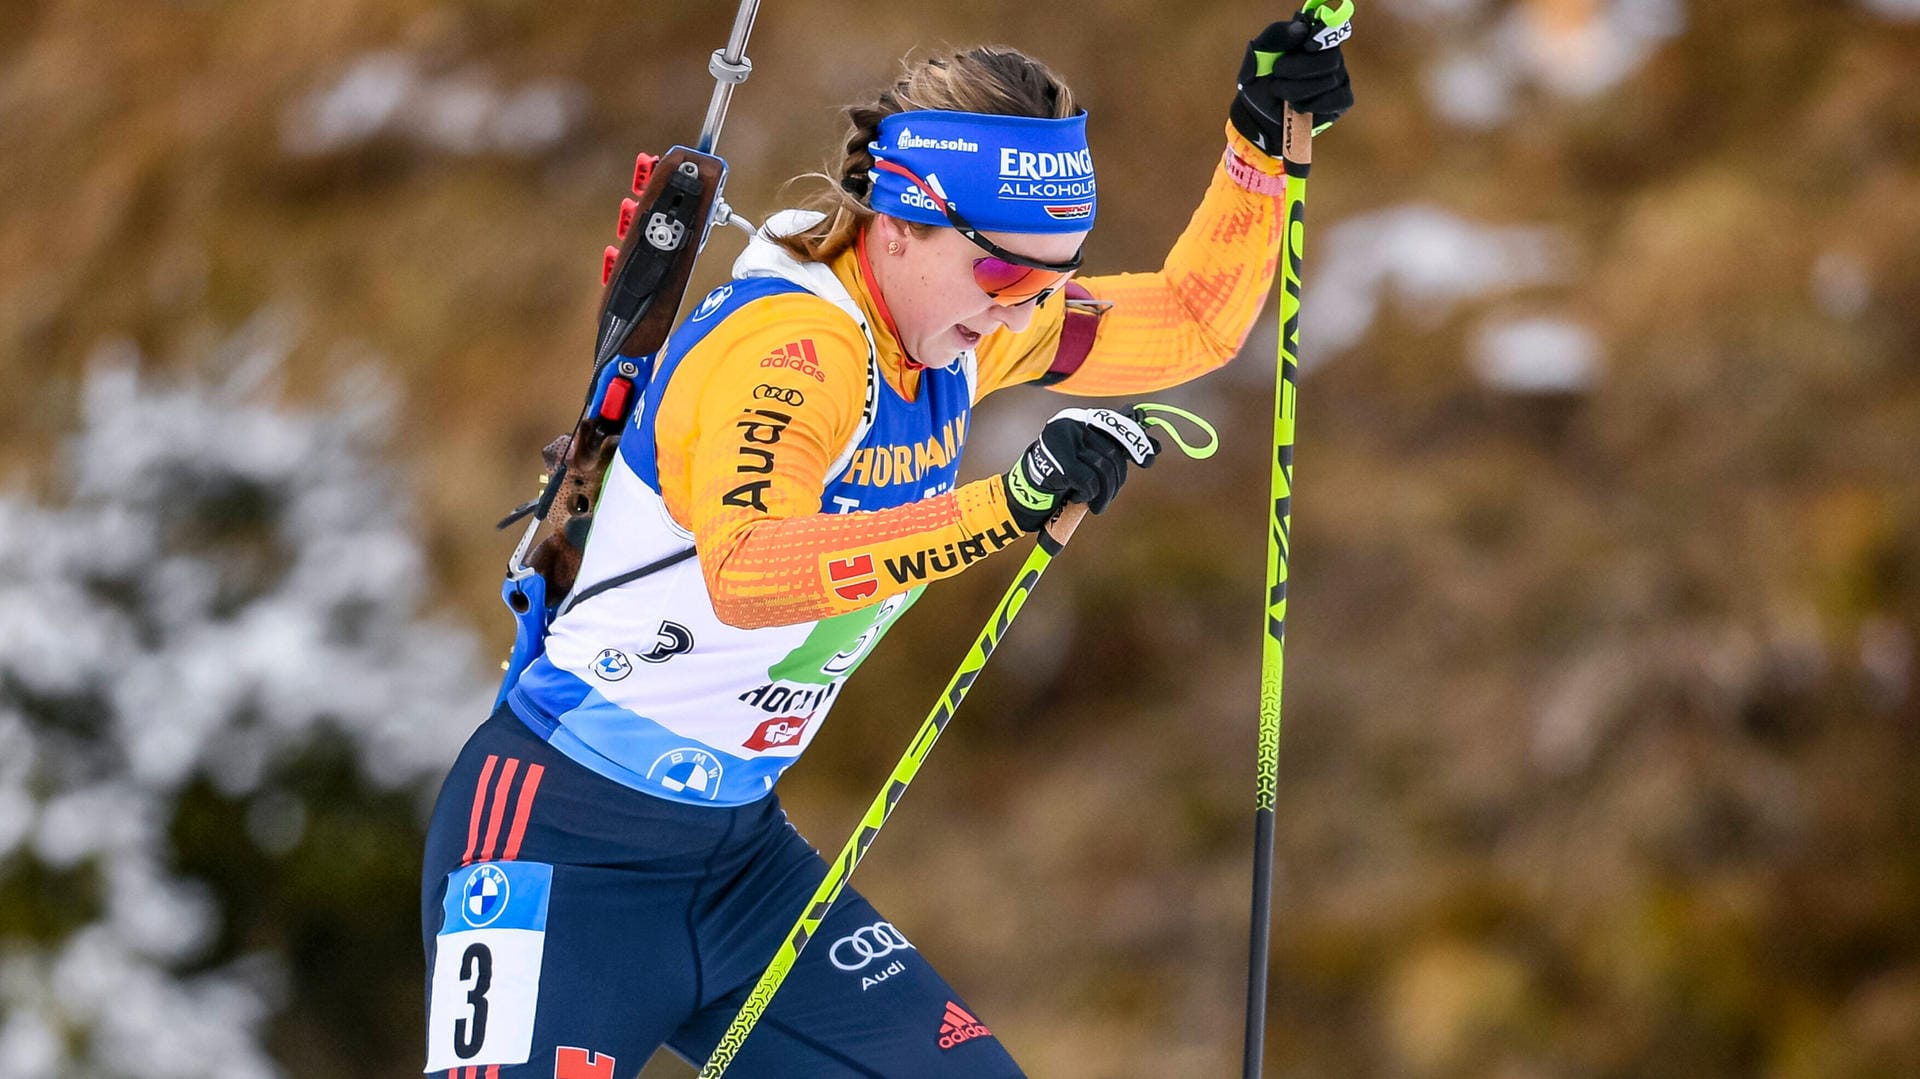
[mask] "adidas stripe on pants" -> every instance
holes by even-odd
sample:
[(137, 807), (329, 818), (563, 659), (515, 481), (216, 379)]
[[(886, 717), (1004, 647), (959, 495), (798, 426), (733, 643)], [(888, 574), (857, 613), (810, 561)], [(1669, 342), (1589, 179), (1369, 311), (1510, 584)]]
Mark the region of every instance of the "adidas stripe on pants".
[[(502, 709), (472, 735), (441, 790), (429, 831), (422, 882), (423, 929), (427, 961), (431, 1074), (446, 1079), (631, 1079), (661, 1044), (696, 1065), (705, 1059), (824, 874), (827, 866), (788, 822), (775, 797), (737, 808), (688, 806), (626, 788), (589, 771), (553, 750), (510, 712)], [(900, 931), (850, 888), (834, 907), (729, 1070), (738, 1079), (1017, 1079), (1022, 1073), (993, 1033)]]

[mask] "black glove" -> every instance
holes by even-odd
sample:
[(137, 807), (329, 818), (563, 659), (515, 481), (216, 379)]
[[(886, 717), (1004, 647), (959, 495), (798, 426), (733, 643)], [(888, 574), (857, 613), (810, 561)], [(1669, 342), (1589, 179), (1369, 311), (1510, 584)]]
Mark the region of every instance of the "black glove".
[(1316, 134), (1353, 106), (1354, 98), (1340, 45), (1351, 32), (1351, 4), (1344, 4), (1344, 11), (1330, 17), (1320, 4), (1288, 21), (1271, 24), (1249, 43), (1238, 78), (1239, 91), (1230, 108), (1230, 119), (1238, 132), (1269, 154), (1278, 154), (1284, 139), (1284, 105), (1312, 115)]
[(1026, 532), (1039, 531), (1063, 501), (1085, 503), (1096, 515), (1106, 508), (1123, 484), (1129, 463), (1149, 468), (1160, 446), (1134, 417), (1113, 409), (1064, 409), (1049, 420), (1040, 436), (1002, 478), (1016, 523)]

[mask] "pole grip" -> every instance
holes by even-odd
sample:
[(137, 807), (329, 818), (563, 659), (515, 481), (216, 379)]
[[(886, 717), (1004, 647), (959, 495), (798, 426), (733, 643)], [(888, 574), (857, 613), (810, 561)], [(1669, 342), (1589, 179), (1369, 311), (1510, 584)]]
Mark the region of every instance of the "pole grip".
[(1293, 170), (1295, 166), (1310, 166), (1313, 120), (1311, 115), (1297, 111), (1290, 105), (1285, 105), (1285, 124), (1280, 155), (1288, 168), (1289, 175), (1303, 175)]
[(1044, 536), (1052, 541), (1055, 551), (1067, 544), (1075, 530), (1087, 514), (1088, 509), (1085, 503), (1069, 503), (1057, 512), (1043, 527)]

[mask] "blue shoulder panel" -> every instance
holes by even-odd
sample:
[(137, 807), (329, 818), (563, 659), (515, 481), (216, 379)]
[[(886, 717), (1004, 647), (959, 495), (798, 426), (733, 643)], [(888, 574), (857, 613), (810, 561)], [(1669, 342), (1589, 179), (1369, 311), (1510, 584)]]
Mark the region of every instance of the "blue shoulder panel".
[(666, 389), (682, 358), (717, 326), (741, 307), (755, 300), (781, 294), (808, 291), (802, 287), (780, 278), (763, 277), (738, 279), (721, 286), (708, 294), (690, 316), (674, 331), (661, 351), (639, 407), (633, 411), (634, 429), (621, 439), (619, 452), (629, 467), (653, 490), (659, 491), (656, 434), (656, 420)]

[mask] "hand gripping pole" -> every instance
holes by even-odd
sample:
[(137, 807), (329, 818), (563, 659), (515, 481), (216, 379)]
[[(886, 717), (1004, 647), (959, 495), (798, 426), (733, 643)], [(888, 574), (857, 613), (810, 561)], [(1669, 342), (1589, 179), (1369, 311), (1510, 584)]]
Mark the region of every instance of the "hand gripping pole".
[(1306, 182), (1311, 158), (1312, 118), (1288, 107), (1282, 153), (1286, 174), (1278, 363), (1275, 394), (1272, 480), (1266, 575), (1266, 616), (1263, 636), (1256, 769), (1255, 843), (1243, 1071), (1243, 1079), (1259, 1079), (1262, 1073), (1269, 963), (1275, 824), (1281, 718), (1281, 696), (1290, 544), (1299, 324)]
[[(696, 1078), (721, 1079), (805, 947), (817, 931), (845, 885), (926, 758), (1052, 560), (1063, 549), (1087, 511), (1085, 504), (1067, 504), (1045, 525), (1034, 548), (890, 776), (820, 884)], [(1200, 417), (1170, 406), (1143, 404), (1134, 409), (1142, 424), (1165, 428), (1178, 448), (1194, 459), (1210, 458), (1218, 445), (1217, 432)], [(1176, 415), (1197, 425), (1210, 441), (1198, 446), (1183, 441), (1173, 424), (1153, 413)]]

